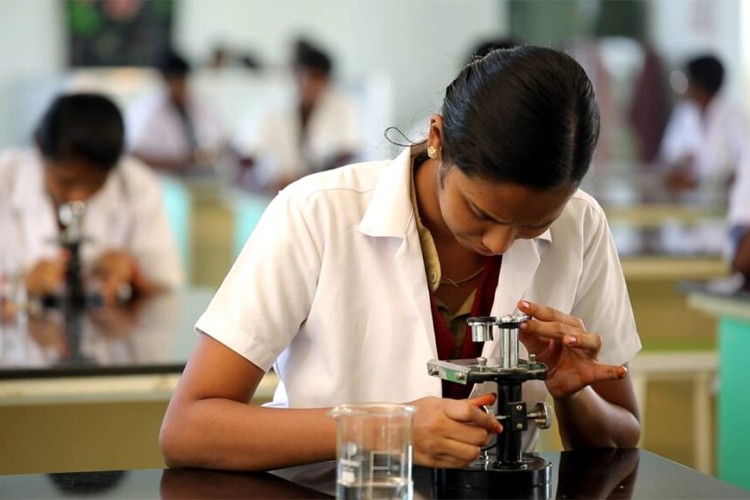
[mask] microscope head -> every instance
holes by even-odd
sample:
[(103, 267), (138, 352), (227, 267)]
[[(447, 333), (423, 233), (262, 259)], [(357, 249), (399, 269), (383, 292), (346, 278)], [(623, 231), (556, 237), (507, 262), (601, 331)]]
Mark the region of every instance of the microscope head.
[(84, 201), (73, 201), (61, 205), (58, 210), (58, 216), (60, 224), (63, 228), (60, 239), (61, 244), (67, 246), (80, 243), (83, 239), (82, 223), (86, 207)]

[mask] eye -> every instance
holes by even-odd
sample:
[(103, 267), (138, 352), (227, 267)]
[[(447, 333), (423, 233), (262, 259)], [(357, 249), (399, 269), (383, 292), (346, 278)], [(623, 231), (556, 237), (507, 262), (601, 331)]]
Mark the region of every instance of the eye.
[(477, 219), (483, 221), (490, 221), (491, 219), (485, 215), (481, 213), (476, 211), (477, 210), (472, 209), (472, 212)]
[(485, 214), (479, 211), (471, 202), (467, 203), (469, 209), (475, 218), (482, 221), (492, 221), (492, 219)]

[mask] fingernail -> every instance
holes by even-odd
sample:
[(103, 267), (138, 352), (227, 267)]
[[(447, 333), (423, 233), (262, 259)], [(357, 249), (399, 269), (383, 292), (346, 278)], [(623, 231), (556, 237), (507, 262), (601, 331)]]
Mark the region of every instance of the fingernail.
[(566, 344), (569, 345), (573, 345), (577, 344), (577, 338), (573, 336), (570, 336), (566, 337)]
[(503, 429), (502, 425), (498, 422), (495, 424), (497, 424), (495, 428), (496, 430), (496, 434), (497, 434), (501, 433)]
[(529, 303), (523, 300), (519, 302), (521, 308), (526, 309), (530, 308), (529, 307)]

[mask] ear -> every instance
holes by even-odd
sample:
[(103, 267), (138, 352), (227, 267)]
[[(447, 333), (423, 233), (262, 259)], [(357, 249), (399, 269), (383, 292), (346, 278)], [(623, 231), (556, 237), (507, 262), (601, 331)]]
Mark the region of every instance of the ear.
[(427, 141), (427, 146), (434, 146), (439, 152), (442, 148), (443, 122), (443, 117), (438, 114), (433, 114), (430, 119), (430, 123)]

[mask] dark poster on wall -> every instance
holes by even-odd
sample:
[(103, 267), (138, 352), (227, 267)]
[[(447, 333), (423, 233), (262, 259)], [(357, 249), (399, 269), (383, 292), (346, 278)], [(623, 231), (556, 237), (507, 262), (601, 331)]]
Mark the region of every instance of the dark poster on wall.
[(65, 16), (68, 33), (69, 60), (70, 66), (153, 66), (170, 46), (176, 0), (65, 0)]

